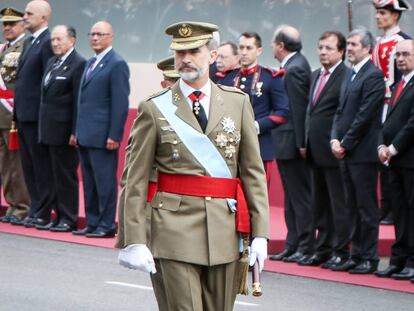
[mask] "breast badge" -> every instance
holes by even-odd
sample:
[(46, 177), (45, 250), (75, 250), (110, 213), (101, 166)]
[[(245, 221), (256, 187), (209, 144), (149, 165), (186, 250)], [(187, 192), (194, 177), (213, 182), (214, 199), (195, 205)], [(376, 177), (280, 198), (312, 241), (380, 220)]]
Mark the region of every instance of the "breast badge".
[(13, 82), (16, 77), (16, 69), (18, 64), (18, 60), (20, 56), (20, 52), (11, 52), (6, 54), (1, 64), (0, 71), (4, 81), (8, 83)]
[(229, 117), (225, 117), (221, 122), (223, 129), (222, 131), (218, 133), (215, 139), (216, 144), (220, 149), (224, 149), (224, 153), (225, 157), (229, 159), (233, 157), (236, 152), (236, 146), (240, 141), (240, 132), (236, 130), (235, 124), (233, 120)]

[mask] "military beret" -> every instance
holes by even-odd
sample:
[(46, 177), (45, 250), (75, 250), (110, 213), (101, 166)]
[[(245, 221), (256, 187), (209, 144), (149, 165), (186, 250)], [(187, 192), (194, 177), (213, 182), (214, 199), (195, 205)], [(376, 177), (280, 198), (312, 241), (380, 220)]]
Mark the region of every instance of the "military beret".
[(403, 11), (410, 10), (412, 9), (410, 4), (405, 0), (373, 0), (373, 4), (377, 10), (381, 8), (396, 11)]
[(22, 21), (23, 19), (24, 13), (17, 10), (13, 8), (9, 7), (8, 7), (6, 8), (5, 8), (0, 11), (0, 15), (2, 15), (2, 17), (0, 19), (1, 22), (13, 22)]
[(161, 60), (157, 63), (157, 68), (161, 70), (166, 78), (171, 78), (173, 79), (178, 78), (180, 77), (178, 73), (175, 69), (175, 65), (174, 56), (170, 56)]
[(213, 38), (213, 32), (218, 31), (218, 26), (208, 23), (188, 21), (185, 21), (177, 23), (171, 25), (166, 28), (166, 33), (172, 36), (172, 42), (170, 46), (171, 50), (185, 50), (197, 48), (202, 46), (206, 44), (209, 40)]

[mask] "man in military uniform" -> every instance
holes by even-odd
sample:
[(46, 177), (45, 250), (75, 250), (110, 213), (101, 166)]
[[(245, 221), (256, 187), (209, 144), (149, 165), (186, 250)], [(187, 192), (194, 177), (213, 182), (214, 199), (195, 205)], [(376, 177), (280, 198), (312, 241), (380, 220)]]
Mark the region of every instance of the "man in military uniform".
[(0, 11), (2, 16), (0, 20), (3, 24), (3, 35), (6, 42), (0, 49), (0, 174), (5, 198), (9, 206), (5, 216), (1, 217), (2, 222), (14, 222), (19, 221), (27, 215), (30, 204), (30, 200), (24, 180), (19, 150), (10, 151), (8, 147), (9, 137), (9, 133), (12, 122), (12, 118), (14, 90), (14, 82), (16, 75), (16, 71), (18, 60), (23, 48), (24, 36), (23, 13), (13, 8), (5, 8)]
[(169, 87), (171, 86), (179, 79), (179, 75), (175, 68), (174, 60), (174, 56), (173, 55), (159, 61), (157, 64), (157, 68), (162, 71), (163, 77), (164, 78), (161, 82), (162, 89), (163, 88)]
[[(386, 81), (386, 98), (382, 117), (382, 121), (384, 121), (387, 113), (389, 100), (391, 95), (391, 91), (396, 83), (400, 81), (401, 77), (401, 73), (396, 66), (395, 55), (396, 43), (410, 38), (406, 33), (402, 32), (398, 24), (403, 11), (411, 10), (410, 4), (404, 0), (373, 0), (373, 4), (376, 10), (376, 15), (377, 27), (384, 31), (384, 35), (378, 38), (372, 56), (373, 63), (382, 70)], [(388, 176), (389, 168), (384, 166), (380, 166), (381, 204), (381, 224), (393, 224), (391, 208), (391, 200), (389, 191)]]
[(287, 122), (288, 110), (288, 100), (284, 88), (282, 77), (270, 69), (263, 67), (258, 64), (258, 58), (262, 53), (262, 42), (261, 38), (257, 33), (251, 32), (244, 32), (239, 39), (239, 51), (241, 68), (235, 70), (226, 75), (227, 76), (217, 82), (224, 85), (234, 86), (238, 88), (249, 95), (251, 103), (253, 107), (255, 118), (255, 126), (259, 141), (261, 157), (267, 174), (267, 182), (269, 187), (270, 181), (269, 166), (275, 157), (271, 131), (279, 125)]
[[(258, 259), (261, 269), (267, 254), (267, 240), (269, 233), (268, 204), (264, 170), (260, 162), (259, 148), (252, 109), (247, 96), (236, 89), (216, 85), (209, 80), (209, 65), (215, 60), (217, 51), (211, 48), (210, 41), (217, 26), (211, 24), (191, 22), (182, 22), (168, 26), (166, 33), (173, 36), (171, 47), (175, 51), (175, 66), (181, 77), (177, 83), (141, 103), (139, 115), (131, 132), (129, 158), (125, 168), (126, 174), (120, 205), (117, 244), (121, 249), (118, 262), (126, 267), (156, 273), (156, 265), (162, 272), (161, 282), (165, 290), (167, 308), (162, 310), (233, 310), (239, 280), (239, 233), (251, 232), (253, 239), (251, 247), (251, 263)], [(145, 214), (148, 184), (152, 164), (158, 169), (158, 182), (157, 191), (151, 202), (151, 240), (147, 240)], [(249, 227), (249, 214), (251, 218), (251, 231)]]

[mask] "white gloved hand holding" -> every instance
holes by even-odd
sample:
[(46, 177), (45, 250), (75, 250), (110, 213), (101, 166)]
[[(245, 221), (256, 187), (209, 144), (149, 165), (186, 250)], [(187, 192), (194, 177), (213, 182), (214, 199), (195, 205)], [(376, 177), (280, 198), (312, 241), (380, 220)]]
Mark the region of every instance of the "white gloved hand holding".
[(149, 273), (156, 273), (155, 265), (153, 257), (148, 247), (144, 244), (131, 244), (120, 250), (118, 257), (119, 264), (125, 267), (132, 269), (137, 269)]
[(262, 237), (255, 237), (252, 242), (250, 247), (249, 258), (249, 266), (253, 266), (256, 261), (257, 260), (259, 264), (259, 268), (260, 272), (263, 270), (264, 266), (264, 260), (267, 259), (268, 254), (267, 251), (267, 239)]

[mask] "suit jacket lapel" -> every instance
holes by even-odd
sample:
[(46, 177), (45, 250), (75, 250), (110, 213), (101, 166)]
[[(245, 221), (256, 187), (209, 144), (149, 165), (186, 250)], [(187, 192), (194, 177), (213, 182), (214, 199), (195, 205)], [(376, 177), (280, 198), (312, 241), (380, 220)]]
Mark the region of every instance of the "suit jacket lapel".
[(315, 73), (315, 77), (311, 83), (309, 95), (309, 102), (308, 107), (309, 107), (311, 111), (316, 105), (313, 104), (313, 97), (315, 90), (316, 85), (318, 80), (319, 80), (321, 73), (319, 68), (319, 71), (316, 75)]
[(392, 96), (390, 99), (389, 105), (387, 113), (387, 118), (395, 109), (401, 100), (402, 99), (403, 99), (408, 90), (409, 89), (413, 87), (414, 83), (414, 77), (412, 77), (407, 84), (403, 89), (397, 100), (398, 101), (394, 104), (393, 105), (395, 94), (397, 92), (393, 92)]
[(195, 129), (200, 132), (203, 132), (195, 116), (190, 108), (188, 103), (186, 99), (182, 93), (179, 87), (179, 83), (178, 82), (173, 85), (173, 86), (171, 90), (172, 92), (172, 98), (173, 102), (177, 107), (175, 114), (185, 122), (191, 126)]
[[(56, 81), (55, 77), (67, 70), (68, 70), (72, 60), (75, 54), (75, 50), (72, 51), (72, 52), (58, 68), (52, 72), (50, 78), (49, 83), (44, 87), (48, 88)], [(53, 63), (56, 61), (57, 57), (55, 57), (54, 56), (53, 61), (50, 66), (46, 72), (49, 72), (53, 66)]]
[[(113, 49), (111, 49), (96, 66), (87, 79), (85, 75), (84, 82), (84, 86), (88, 84), (107, 64), (110, 60), (113, 54)], [(86, 76), (87, 70), (88, 72), (89, 65), (92, 60), (91, 58), (88, 63), (84, 73)]]
[(222, 118), (225, 112), (224, 107), (224, 100), (220, 94), (219, 92), (219, 88), (213, 83), (211, 83), (211, 92), (210, 107), (207, 126), (205, 133), (207, 135), (215, 128)]

